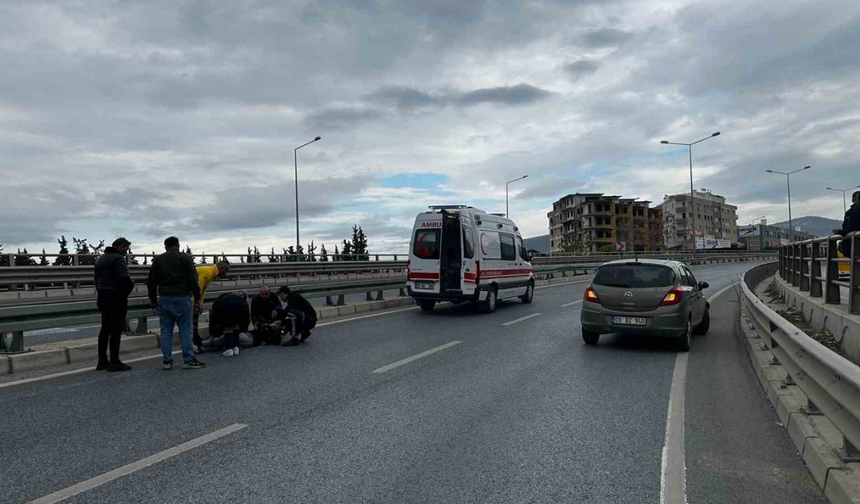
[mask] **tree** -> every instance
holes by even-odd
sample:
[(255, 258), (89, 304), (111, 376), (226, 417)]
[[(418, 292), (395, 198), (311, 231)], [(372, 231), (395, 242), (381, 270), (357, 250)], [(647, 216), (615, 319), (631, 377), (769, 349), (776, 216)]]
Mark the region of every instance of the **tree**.
[(16, 253), (20, 254), (15, 256), (15, 266), (35, 266), (36, 264), (35, 260), (27, 256), (28, 252), (26, 248), (24, 248), (23, 253), (20, 248)]
[(338, 247), (336, 244), (335, 249), (334, 255), (333, 257), (333, 261), (339, 261), (343, 259), (340, 257), (340, 253), (338, 249)]
[(297, 252), (296, 250), (297, 256), (297, 260), (300, 261), (305, 261), (306, 259), (305, 255), (304, 254), (304, 249), (301, 245), (297, 245)]
[(287, 262), (296, 262), (297, 260), (296, 252), (293, 246), (289, 246), (288, 248), (284, 250), (286, 255), (287, 255)]
[(254, 245), (253, 254), (253, 258), (255, 263), (262, 263), (261, 256), (259, 249), (255, 246)]
[(272, 246), (270, 254), (268, 257), (268, 262), (271, 263), (277, 263), (281, 262), (279, 256), (276, 255), (273, 247)]
[(96, 255), (100, 255), (104, 252), (105, 244), (104, 240), (99, 240), (99, 245), (97, 246), (91, 246), (91, 248), (92, 254)]
[(59, 266), (70, 265), (72, 261), (71, 257), (68, 256), (69, 252), (67, 247), (68, 243), (63, 234), (60, 239), (57, 240), (59, 244), (60, 248), (59, 252), (60, 256), (56, 257), (54, 263), (55, 266)]
[(3, 253), (3, 246), (1, 242), (0, 244), (0, 267), (2, 267), (9, 266), (9, 262), (8, 257), (4, 254)]
[(75, 248), (75, 252), (78, 256), (78, 265), (91, 265), (95, 264), (95, 257), (86, 257), (93, 253), (86, 239), (78, 239), (75, 237), (72, 238)]
[(308, 259), (306, 259), (310, 262), (316, 262), (316, 256), (315, 258), (317, 248), (315, 245), (313, 239), (312, 241), (308, 246), (307, 252), (308, 254)]
[(324, 244), (321, 245), (320, 254), (320, 262), (328, 262), (329, 260), (327, 251)]
[[(190, 250), (190, 246), (187, 245), (185, 250), (185, 254), (190, 255), (188, 256), (193, 256), (193, 252), (191, 248)], [(191, 257), (193, 265), (194, 264), (196, 264), (196, 259), (197, 258)]]
[(207, 258), (205, 254), (205, 251), (202, 251), (201, 260), (201, 264), (206, 265), (207, 263)]
[(39, 264), (41, 266), (47, 266), (50, 264), (49, 263), (46, 256), (46, 252), (44, 248), (43, 247), (42, 253)]
[(360, 260), (364, 261), (369, 260), (369, 256), (367, 256), (367, 239), (360, 226), (354, 225), (353, 230), (353, 235), (351, 243), (351, 250), (354, 255), (354, 260)]
[(342, 245), (342, 249), (341, 253), (342, 257), (342, 260), (349, 261), (354, 260), (352, 256), (353, 252), (352, 243), (346, 240), (343, 240)]

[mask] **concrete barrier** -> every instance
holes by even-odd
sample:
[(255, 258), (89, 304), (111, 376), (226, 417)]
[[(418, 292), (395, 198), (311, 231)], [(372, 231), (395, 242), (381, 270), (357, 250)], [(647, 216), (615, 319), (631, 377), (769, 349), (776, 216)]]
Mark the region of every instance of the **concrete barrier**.
[(10, 374), (23, 372), (58, 366), (69, 363), (68, 356), (68, 351), (65, 347), (60, 349), (49, 350), (9, 355)]

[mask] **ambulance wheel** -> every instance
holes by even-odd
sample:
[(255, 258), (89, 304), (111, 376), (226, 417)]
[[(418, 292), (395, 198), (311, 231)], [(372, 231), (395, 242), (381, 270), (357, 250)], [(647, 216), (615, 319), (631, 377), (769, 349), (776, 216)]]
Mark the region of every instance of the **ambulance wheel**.
[(520, 298), (524, 304), (528, 304), (532, 303), (534, 294), (534, 287), (533, 283), (529, 283), (526, 293), (522, 296)]
[(418, 301), (418, 303), (420, 307), (423, 311), (432, 311), (435, 305), (435, 301), (431, 300), (420, 300), (422, 301)]
[(488, 291), (486, 300), (482, 302), (479, 306), (480, 310), (484, 313), (492, 313), (495, 311), (497, 304), (497, 294), (494, 288)]

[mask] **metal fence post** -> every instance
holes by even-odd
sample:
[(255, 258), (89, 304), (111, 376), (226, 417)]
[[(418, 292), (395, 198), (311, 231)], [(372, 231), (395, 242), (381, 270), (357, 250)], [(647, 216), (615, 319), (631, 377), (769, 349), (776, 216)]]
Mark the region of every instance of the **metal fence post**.
[(843, 447), (840, 454), (842, 458), (844, 463), (860, 462), (860, 451), (852, 444), (848, 438), (843, 435)]
[(785, 251), (783, 247), (780, 247), (778, 251), (778, 272), (780, 277), (784, 280), (785, 278), (785, 274), (784, 267), (785, 261), (784, 259)]
[(796, 243), (790, 246), (792, 249), (791, 254), (791, 285), (794, 287), (800, 287), (800, 243)]
[(821, 258), (820, 242), (813, 241), (812, 244), (811, 254), (810, 285), (810, 293), (811, 297), (822, 297), (822, 288), (821, 281), (817, 279), (822, 277), (822, 271), (820, 258)]
[(805, 292), (810, 290), (809, 265), (808, 260), (807, 244), (804, 242), (799, 245), (800, 269), (799, 267), (800, 283), (800, 290)]
[(829, 304), (840, 304), (840, 295), (839, 286), (831, 283), (838, 278), (838, 263), (834, 261), (837, 257), (837, 248), (834, 240), (828, 238), (827, 245), (826, 278), (825, 283), (825, 302)]
[(327, 295), (326, 297), (325, 295), (325, 302), (326, 306), (334, 306), (334, 303), (331, 295)]
[(860, 294), (857, 289), (860, 289), (860, 268), (858, 268), (858, 260), (860, 260), (860, 237), (860, 232), (856, 231), (848, 238), (851, 242), (849, 289), (849, 300), (848, 305), (850, 314), (860, 314)]

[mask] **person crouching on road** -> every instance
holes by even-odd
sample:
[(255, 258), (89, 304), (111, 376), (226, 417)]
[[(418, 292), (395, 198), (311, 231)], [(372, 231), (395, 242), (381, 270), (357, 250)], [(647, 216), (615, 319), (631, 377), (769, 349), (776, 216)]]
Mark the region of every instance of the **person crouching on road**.
[(286, 286), (279, 287), (277, 296), (279, 303), (277, 309), (277, 319), (283, 321), (287, 328), (292, 333), (292, 338), (282, 343), (281, 346), (294, 346), (303, 343), (312, 335), (311, 330), (315, 327), (317, 320), (316, 310), (304, 297), (297, 293), (291, 292), (290, 288)]
[(255, 345), (280, 345), (283, 333), (283, 326), (280, 320), (277, 319), (280, 302), (277, 296), (272, 293), (268, 285), (265, 284), (260, 287), (258, 295), (254, 296), (251, 305), (251, 316), (254, 327), (253, 335)]
[(240, 333), (247, 332), (250, 324), (250, 318), (249, 307), (243, 291), (238, 293), (226, 293), (219, 296), (214, 303), (210, 312), (209, 329), (210, 336), (215, 338), (223, 335), (223, 356), (228, 357), (238, 356), (240, 348)]
[(194, 355), (192, 345), (193, 324), (192, 319), (192, 297), (195, 302), (200, 296), (197, 274), (191, 257), (180, 251), (178, 237), (169, 237), (164, 242), (166, 252), (155, 258), (152, 262), (147, 283), (149, 297), (153, 307), (158, 310), (161, 332), (161, 345), (164, 371), (173, 368), (172, 350), (173, 332), (174, 326), (178, 327), (184, 363), (182, 368), (191, 370), (206, 367), (203, 363), (198, 361)]
[[(126, 324), (128, 297), (134, 287), (134, 282), (129, 275), (126, 256), (131, 243), (124, 236), (115, 240), (110, 247), (107, 247), (96, 263), (94, 269), (95, 281), (97, 289), (97, 304), (101, 317), (101, 327), (98, 338), (98, 362), (96, 370), (106, 370), (110, 372), (131, 370), (131, 367), (121, 362), (119, 358), (121, 336)], [(108, 345), (110, 349), (110, 360), (108, 360)]]
[(202, 306), (204, 302), (207, 289), (216, 279), (222, 279), (226, 277), (230, 269), (229, 261), (223, 260), (216, 265), (202, 265), (196, 267), (200, 297), (194, 304), (193, 313), (193, 342), (195, 354), (202, 352), (203, 341), (199, 334), (199, 319), (202, 312)]

